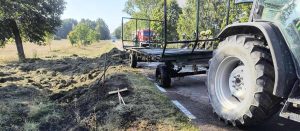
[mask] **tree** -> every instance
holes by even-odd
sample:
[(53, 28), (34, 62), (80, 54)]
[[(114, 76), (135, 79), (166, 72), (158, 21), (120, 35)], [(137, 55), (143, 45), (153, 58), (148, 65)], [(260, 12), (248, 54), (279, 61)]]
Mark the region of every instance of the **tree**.
[(60, 40), (62, 39), (58, 36), (54, 35), (54, 40)]
[[(178, 4), (176, 0), (168, 0), (167, 3), (168, 10), (167, 11), (167, 33), (168, 41), (172, 41), (175, 38), (179, 39), (178, 38), (177, 28), (177, 24), (179, 19), (179, 15), (182, 14), (182, 11)], [(152, 19), (155, 20), (163, 20), (164, 18), (164, 0), (161, 0), (156, 8), (152, 10), (152, 15), (153, 13)], [(163, 32), (163, 28), (164, 26), (162, 22), (151, 22), (151, 26), (155, 33), (161, 33)]]
[(90, 29), (95, 30), (95, 29), (97, 25), (95, 21), (91, 21), (90, 19), (80, 19), (82, 20), (78, 23), (83, 23), (88, 25)]
[(98, 18), (95, 22), (96, 24), (95, 31), (99, 33), (101, 36), (101, 40), (105, 40), (110, 39), (110, 32), (108, 27), (104, 20), (100, 18)]
[(143, 12), (143, 15), (147, 17), (148, 20), (152, 15), (152, 10), (157, 7), (158, 3), (162, 0), (128, 0), (125, 4), (125, 8), (123, 9), (123, 13), (124, 12), (132, 16), (133, 15), (136, 13), (141, 12)]
[(51, 45), (54, 38), (54, 34), (52, 34), (46, 33), (44, 45), (48, 45), (51, 51)]
[(100, 34), (95, 31), (94, 31), (91, 29), (90, 29), (88, 24), (81, 23), (79, 24), (75, 27), (75, 30), (71, 31), (68, 36), (68, 38), (72, 45), (75, 44), (80, 45), (78, 46), (83, 45), (85, 45), (83, 46), (89, 45), (94, 42), (100, 40)]
[(113, 34), (117, 39), (119, 39), (121, 38), (122, 29), (122, 26), (117, 27), (114, 31)]
[(19, 59), (22, 63), (25, 59), (25, 56), (23, 48), (22, 41), (27, 41), (35, 43), (41, 46), (45, 39), (46, 33), (54, 34), (56, 26), (61, 26), (61, 21), (60, 17), (63, 12), (65, 8), (65, 2), (62, 0), (42, 0), (44, 1), (36, 0), (0, 0), (0, 40), (1, 46), (5, 45), (9, 39), (15, 39), (15, 41), (17, 48)]
[[(213, 35), (215, 36), (224, 28), (226, 24), (227, 0), (202, 0), (200, 1), (199, 20), (199, 31), (202, 31), (211, 30)], [(178, 26), (178, 33), (180, 34), (184, 33), (191, 37), (193, 32), (196, 28), (196, 22), (197, 0), (187, 0), (186, 2), (186, 6), (182, 8), (183, 12), (180, 16)], [(231, 0), (231, 6), (229, 23), (231, 23), (235, 21), (239, 21), (244, 22), (249, 19), (249, 13), (251, 8), (251, 4), (244, 4), (234, 5), (234, 0)]]
[(77, 20), (73, 19), (69, 18), (71, 19), (66, 19), (62, 20), (62, 26), (58, 27), (56, 27), (57, 31), (56, 32), (56, 36), (61, 38), (62, 39), (67, 39), (67, 36), (69, 33), (70, 32), (73, 30), (73, 26), (76, 26), (78, 24)]
[(110, 39), (110, 32), (107, 25), (103, 19), (99, 18), (95, 21), (92, 21), (88, 19), (80, 19), (82, 20), (78, 23), (83, 23), (88, 25), (90, 29), (94, 30), (95, 31), (101, 35), (101, 40), (105, 40)]

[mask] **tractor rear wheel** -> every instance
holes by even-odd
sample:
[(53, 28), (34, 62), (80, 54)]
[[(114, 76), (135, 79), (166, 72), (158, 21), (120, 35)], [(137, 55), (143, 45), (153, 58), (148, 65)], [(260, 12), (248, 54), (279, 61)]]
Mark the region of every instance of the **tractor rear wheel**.
[(219, 47), (214, 57), (211, 62), (208, 74), (208, 88), (211, 105), (213, 106), (215, 112), (219, 117), (219, 118), (224, 120), (226, 124), (230, 123), (235, 126), (250, 126), (259, 124), (264, 122), (281, 108), (280, 103), (282, 99), (275, 96), (272, 93), (274, 85), (275, 74), (271, 55), (269, 49), (265, 47), (265, 42), (250, 35), (235, 35), (227, 38), (219, 44)]

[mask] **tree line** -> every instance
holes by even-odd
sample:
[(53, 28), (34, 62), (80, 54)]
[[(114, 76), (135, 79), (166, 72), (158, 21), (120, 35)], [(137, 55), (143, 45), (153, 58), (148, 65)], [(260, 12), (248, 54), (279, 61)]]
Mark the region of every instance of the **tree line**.
[(75, 29), (77, 25), (84, 24), (86, 24), (91, 30), (95, 31), (100, 34), (100, 38), (101, 40), (105, 40), (110, 39), (110, 32), (107, 25), (103, 19), (99, 18), (98, 19), (94, 21), (87, 19), (81, 19), (79, 22), (75, 19), (69, 18), (71, 19), (66, 19), (62, 20), (62, 24), (60, 27), (56, 27), (56, 31), (55, 35), (57, 39), (67, 39), (68, 34)]
[[(192, 37), (193, 33), (196, 29), (197, 0), (186, 0), (185, 6), (181, 8), (176, 0), (167, 0), (167, 37), (168, 41), (171, 41), (183, 39), (181, 36), (184, 32), (187, 36)], [(199, 9), (199, 32), (209, 30), (211, 30), (213, 35), (216, 36), (226, 25), (226, 16), (228, 0), (200, 0)], [(164, 21), (164, 0), (147, 0), (147, 3), (143, 0), (128, 0), (126, 3), (123, 11), (128, 14), (133, 18), (149, 19), (156, 20)], [(249, 15), (251, 8), (251, 4), (245, 4), (235, 5), (234, 0), (230, 0), (230, 6), (229, 23), (237, 21), (244, 22), (248, 21)], [(138, 20), (137, 25), (138, 29), (147, 29), (150, 27), (155, 33), (159, 33), (163, 36), (165, 35), (163, 30), (164, 26), (162, 22), (154, 22), (144, 21)], [(136, 30), (136, 20), (131, 20), (123, 24), (124, 32), (124, 39), (130, 40), (131, 38), (132, 31)], [(122, 31), (122, 29), (117, 28), (114, 32)]]

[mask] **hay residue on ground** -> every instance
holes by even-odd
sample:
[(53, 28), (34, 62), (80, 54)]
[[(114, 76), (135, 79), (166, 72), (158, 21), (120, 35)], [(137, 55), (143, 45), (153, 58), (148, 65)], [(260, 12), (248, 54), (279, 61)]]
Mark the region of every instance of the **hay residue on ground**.
[[(104, 87), (102, 87), (102, 75), (104, 71), (104, 54), (98, 57), (86, 57), (75, 54), (69, 56), (57, 57), (47, 56), (41, 59), (33, 59), (25, 63), (17, 63), (0, 66), (0, 130), (76, 130), (80, 131), (87, 130), (180, 130), (196, 130), (190, 123), (188, 119), (180, 113), (168, 99), (137, 69), (132, 69), (128, 67), (128, 53), (114, 48), (107, 53), (107, 60), (106, 64), (111, 63), (106, 75)], [(119, 104), (117, 93), (110, 95), (107, 92), (127, 88), (127, 91), (121, 93), (125, 101), (126, 105)]]

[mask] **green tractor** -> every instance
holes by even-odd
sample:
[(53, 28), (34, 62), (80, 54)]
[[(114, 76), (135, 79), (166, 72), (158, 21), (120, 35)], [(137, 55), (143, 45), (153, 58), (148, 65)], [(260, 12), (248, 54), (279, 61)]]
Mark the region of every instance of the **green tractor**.
[[(281, 109), (280, 116), (292, 120), (300, 122), (300, 67), (299, 69), (300, 60), (300, 0), (236, 0), (235, 3), (238, 4), (248, 2), (253, 3), (250, 15), (249, 22), (241, 23), (237, 22), (229, 25), (218, 35), (219, 43), (218, 49), (214, 50), (213, 57), (209, 62), (209, 67), (208, 71), (207, 84), (209, 93), (210, 101), (215, 113), (227, 124), (231, 124), (235, 126), (253, 126), (264, 122)], [(283, 102), (284, 104), (283, 109), (281, 103)]]

